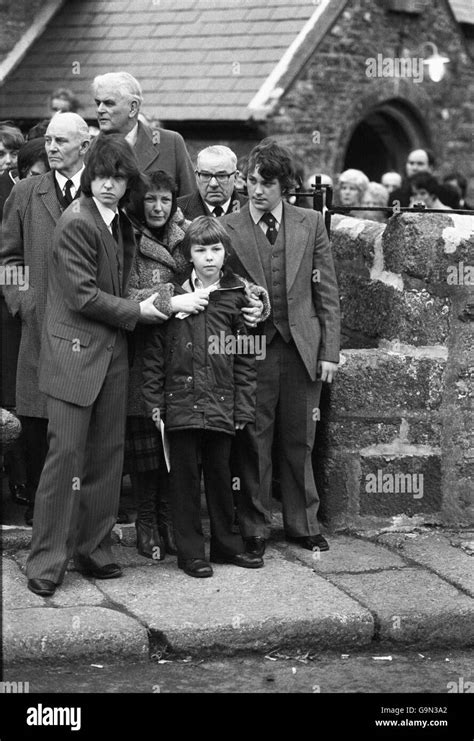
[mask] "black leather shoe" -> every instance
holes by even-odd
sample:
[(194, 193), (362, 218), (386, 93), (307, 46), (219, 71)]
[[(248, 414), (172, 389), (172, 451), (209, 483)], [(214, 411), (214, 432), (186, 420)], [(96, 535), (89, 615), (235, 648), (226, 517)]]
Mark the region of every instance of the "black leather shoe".
[(326, 539), (320, 534), (316, 535), (296, 538), (287, 536), (287, 541), (295, 543), (303, 548), (310, 550), (329, 551), (329, 545)]
[(44, 597), (49, 597), (53, 596), (57, 586), (57, 584), (51, 581), (43, 579), (33, 579), (35, 578), (29, 580), (27, 585), (29, 590), (38, 595)]
[(86, 576), (91, 576), (97, 579), (108, 579), (121, 577), (123, 574), (121, 567), (115, 563), (110, 563), (101, 567), (90, 564), (78, 564), (77, 567), (80, 572), (81, 573)]
[(135, 525), (137, 537), (137, 549), (139, 554), (145, 557), (155, 560), (164, 560), (166, 553), (165, 548), (165, 544), (154, 521), (150, 522), (137, 518)]
[(264, 556), (266, 547), (266, 542), (265, 538), (256, 536), (254, 537), (245, 538), (244, 540), (246, 547), (246, 553), (248, 554), (257, 556), (261, 558)]
[(183, 570), (187, 574), (194, 577), (201, 578), (210, 577), (214, 574), (212, 568), (208, 562), (202, 559), (187, 559), (189, 560), (182, 561), (178, 560), (178, 567)]
[(210, 562), (221, 564), (230, 564), (241, 567), (248, 568), (260, 568), (264, 566), (263, 560), (261, 557), (247, 553), (241, 553), (228, 556), (222, 556), (219, 554), (210, 554)]

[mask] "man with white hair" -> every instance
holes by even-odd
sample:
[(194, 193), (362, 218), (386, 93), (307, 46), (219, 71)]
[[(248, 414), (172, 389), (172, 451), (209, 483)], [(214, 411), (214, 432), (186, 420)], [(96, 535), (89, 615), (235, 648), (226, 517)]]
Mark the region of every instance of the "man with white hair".
[(248, 199), (235, 190), (235, 181), (237, 173), (237, 158), (234, 152), (226, 146), (220, 145), (214, 145), (201, 150), (197, 157), (195, 173), (197, 188), (192, 194), (178, 198), (178, 204), (186, 219), (192, 220), (203, 215), (212, 215), (217, 217), (237, 211)]
[[(16, 388), (16, 411), (22, 423), (22, 439), (27, 459), (27, 494), (32, 506), (47, 451), (47, 420), (46, 397), (38, 389), (38, 370), (42, 327), (46, 303), (47, 281), (47, 260), (56, 224), (65, 208), (79, 195), (84, 158), (89, 146), (90, 136), (86, 122), (76, 113), (66, 112), (53, 115), (45, 134), (45, 148), (51, 170), (44, 175), (20, 180), (14, 187), (5, 204), (0, 249), (0, 263), (18, 279), (2, 287), (9, 312), (23, 321), (17, 369)], [(25, 516), (27, 524), (31, 524), (32, 512), (31, 506)]]
[(178, 195), (184, 195), (194, 190), (194, 175), (192, 163), (181, 135), (176, 132), (160, 128), (149, 129), (138, 117), (143, 100), (141, 87), (138, 81), (129, 73), (121, 71), (96, 76), (92, 85), (94, 98), (97, 108), (97, 117), (100, 130), (103, 134), (117, 133), (123, 135), (134, 150), (141, 172), (149, 172), (163, 170), (173, 177), (178, 186)]

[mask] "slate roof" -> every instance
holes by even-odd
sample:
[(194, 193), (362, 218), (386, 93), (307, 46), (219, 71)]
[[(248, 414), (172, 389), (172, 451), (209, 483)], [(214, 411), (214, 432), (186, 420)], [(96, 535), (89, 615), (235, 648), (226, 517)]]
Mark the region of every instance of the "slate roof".
[[(40, 37), (29, 48), (24, 58), (8, 76), (0, 91), (0, 117), (25, 118), (42, 118), (46, 113), (46, 99), (55, 86), (71, 87), (83, 104), (81, 114), (87, 118), (96, 119), (89, 83), (97, 74), (124, 69), (135, 75), (142, 85), (145, 99), (143, 112), (164, 121), (205, 120), (248, 120), (252, 115), (264, 117), (266, 93), (279, 86), (289, 83), (346, 4), (347, 0), (66, 0)], [(451, 0), (452, 8), (459, 22), (465, 22), (470, 10), (470, 0)]]
[[(244, 120), (249, 117), (247, 105), (316, 9), (317, 3), (312, 0), (81, 0), (68, 0), (0, 90), (1, 111), (15, 118), (42, 117), (45, 112), (45, 100), (55, 86), (72, 87), (84, 104), (82, 116), (96, 118), (89, 84), (96, 74), (124, 69), (135, 75), (142, 85), (145, 101), (143, 110), (165, 120)], [(74, 74), (73, 62), (80, 63), (80, 74)]]
[(456, 19), (459, 23), (472, 24), (474, 23), (474, 12), (472, 0), (449, 0), (453, 12)]

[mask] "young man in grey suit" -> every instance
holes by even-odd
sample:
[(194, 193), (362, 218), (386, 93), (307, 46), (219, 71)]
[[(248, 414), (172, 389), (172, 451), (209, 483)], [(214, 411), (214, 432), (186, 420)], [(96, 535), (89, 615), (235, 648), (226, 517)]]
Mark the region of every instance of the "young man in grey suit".
[(24, 281), (13, 281), (2, 288), (10, 314), (20, 317), (22, 325), (16, 382), (16, 410), (22, 423), (22, 441), (27, 463), (27, 494), (30, 504), (25, 516), (27, 524), (31, 524), (35, 495), (47, 451), (47, 418), (46, 397), (38, 389), (38, 368), (42, 327), (46, 301), (48, 256), (52, 243), (54, 229), (62, 213), (72, 200), (78, 197), (80, 190), (80, 181), (90, 137), (86, 122), (77, 113), (59, 113), (51, 119), (45, 134), (45, 147), (51, 171), (42, 176), (21, 180), (14, 187), (5, 204), (0, 249), (0, 261), (6, 269), (24, 277)]
[(164, 318), (152, 304), (157, 294), (139, 303), (124, 298), (135, 249), (132, 226), (120, 209), (131, 187), (138, 185), (140, 178), (137, 162), (129, 145), (120, 136), (100, 137), (94, 142), (81, 180), (82, 194), (80, 200), (71, 204), (58, 222), (48, 260), (48, 288), (39, 369), (39, 388), (47, 396), (49, 449), (37, 492), (31, 549), (27, 563), (28, 589), (42, 596), (51, 596), (62, 582), (69, 560), (73, 555), (79, 571), (96, 578), (115, 578), (121, 576), (121, 569), (113, 560), (110, 535), (116, 520), (122, 475), (128, 372), (127, 332), (133, 330), (138, 321), (152, 323)]
[(249, 202), (239, 213), (224, 217), (223, 222), (231, 238), (233, 253), (229, 264), (235, 271), (269, 290), (272, 312), (262, 328), (266, 354), (257, 364), (257, 420), (239, 433), (235, 442), (234, 475), (240, 478), (240, 494), (238, 501), (239, 521), (248, 552), (263, 556), (271, 525), (272, 446), (276, 422), (279, 427), (280, 478), (283, 516), (286, 538), (308, 549), (327, 550), (330, 546), (320, 532), (317, 516), (319, 503), (311, 461), (322, 381), (332, 382), (338, 364), (340, 322), (338, 290), (331, 251), (322, 215), (313, 211), (292, 206), (285, 202), (284, 195), (295, 181), (291, 152), (273, 141), (266, 140), (252, 150), (249, 159), (247, 182)]
[(194, 190), (194, 175), (192, 163), (181, 135), (176, 132), (160, 128), (150, 129), (138, 118), (143, 99), (141, 87), (137, 80), (127, 72), (120, 71), (97, 76), (93, 82), (93, 92), (97, 110), (97, 115), (100, 131), (105, 134), (116, 133), (122, 135), (133, 148), (141, 171), (148, 172), (163, 170), (173, 177), (178, 186), (178, 195), (184, 195)]

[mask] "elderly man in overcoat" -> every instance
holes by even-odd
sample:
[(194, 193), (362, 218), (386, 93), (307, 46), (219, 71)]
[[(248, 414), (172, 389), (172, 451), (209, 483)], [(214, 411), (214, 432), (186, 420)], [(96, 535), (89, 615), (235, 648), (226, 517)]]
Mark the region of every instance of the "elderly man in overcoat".
[(179, 133), (158, 127), (151, 129), (138, 118), (143, 99), (140, 83), (128, 72), (120, 71), (97, 76), (93, 82), (92, 88), (97, 110), (97, 117), (100, 130), (103, 134), (120, 133), (132, 147), (142, 172), (149, 172), (157, 170), (165, 170), (177, 183), (179, 196), (192, 192), (195, 185), (193, 166), (184, 141)]
[[(63, 211), (80, 194), (80, 181), (90, 137), (86, 122), (77, 113), (58, 113), (50, 120), (45, 137), (45, 146), (51, 170), (44, 175), (19, 181), (14, 187), (5, 204), (0, 247), (0, 260), (12, 280), (2, 288), (10, 314), (21, 318), (21, 339), (17, 368), (16, 391), (16, 409), (23, 426), (22, 438), (27, 458), (27, 493), (32, 505), (47, 451), (47, 419), (46, 398), (38, 389), (38, 369), (42, 326), (46, 302), (48, 255), (52, 245), (54, 229)], [(27, 515), (27, 523), (32, 515), (31, 510)]]

